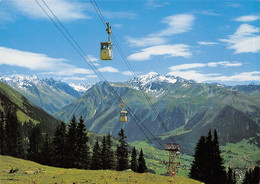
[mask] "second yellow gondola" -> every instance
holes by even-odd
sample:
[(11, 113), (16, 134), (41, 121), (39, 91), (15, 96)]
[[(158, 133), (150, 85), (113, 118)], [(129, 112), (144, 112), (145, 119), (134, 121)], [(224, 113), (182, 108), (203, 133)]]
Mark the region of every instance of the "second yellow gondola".
[(121, 105), (122, 109), (120, 113), (120, 122), (126, 122), (127, 120), (127, 111), (124, 111), (123, 109), (124, 105), (123, 101)]

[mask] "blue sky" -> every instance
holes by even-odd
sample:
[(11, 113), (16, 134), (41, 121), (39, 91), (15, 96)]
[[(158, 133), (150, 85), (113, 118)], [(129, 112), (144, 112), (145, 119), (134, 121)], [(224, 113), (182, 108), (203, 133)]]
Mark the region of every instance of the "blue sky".
[[(95, 0), (105, 20), (110, 22), (114, 36), (136, 75), (142, 75), (151, 72), (167, 75), (172, 75), (201, 82), (216, 82), (231, 85), (255, 83), (260, 84), (260, 0), (239, 1), (223, 0), (105, 0)], [(94, 83), (100, 80), (86, 63), (63, 36), (37, 4), (35, 0), (0, 0), (0, 76), (10, 76), (16, 74), (30, 75), (35, 74), (40, 78), (51, 78), (68, 82), (81, 83)], [(101, 61), (99, 57), (100, 41), (107, 41), (107, 34), (103, 24), (89, 0), (44, 0), (91, 60), (100, 73), (109, 81), (126, 81), (132, 77), (126, 64), (114, 45), (114, 59), (110, 61)], [(48, 11), (42, 0), (37, 0), (44, 8)]]

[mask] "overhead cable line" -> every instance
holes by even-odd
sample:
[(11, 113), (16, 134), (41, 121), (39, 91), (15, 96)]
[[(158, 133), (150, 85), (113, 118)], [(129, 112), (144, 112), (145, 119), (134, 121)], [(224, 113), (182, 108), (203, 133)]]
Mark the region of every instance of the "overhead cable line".
[[(99, 78), (105, 82), (109, 89), (114, 95), (117, 99), (118, 101), (122, 103), (123, 101), (121, 98), (115, 91), (104, 77), (98, 70), (94, 64), (92, 63), (90, 59), (76, 41), (66, 28), (59, 20), (57, 16), (55, 14), (47, 4), (44, 0), (42, 0), (42, 1), (48, 9), (64, 30), (64, 31), (58, 26), (58, 25), (48, 13), (37, 0), (35, 0), (35, 1), (48, 17), (53, 23), (55, 26), (62, 34), (70, 44), (83, 59), (90, 67)], [(143, 127), (147, 130), (161, 147), (164, 148), (164, 147), (158, 140), (150, 131), (141, 121), (138, 117), (135, 116), (135, 115), (128, 106), (124, 103), (127, 111), (129, 111), (130, 116), (131, 116), (140, 129), (146, 137), (151, 144), (153, 144), (152, 142), (145, 132), (141, 127), (136, 120), (138, 120)], [(63, 32), (66, 31), (67, 35)]]
[[(154, 105), (151, 101), (147, 94), (145, 93), (143, 88), (138, 80), (137, 79), (137, 83), (139, 88), (146, 99), (149, 105), (153, 111), (157, 116), (157, 118), (158, 120), (165, 132), (169, 132), (170, 131), (165, 124), (159, 113), (156, 109)], [(130, 71), (133, 77), (137, 78), (137, 76), (134, 71), (127, 59), (127, 58), (123, 52), (114, 34), (112, 32), (112, 38), (115, 43), (115, 45), (119, 53)], [(106, 23), (105, 25), (106, 22), (104, 17), (95, 0), (90, 0), (93, 6), (101, 20), (105, 27)], [(171, 136), (170, 138), (173, 143), (174, 141)]]

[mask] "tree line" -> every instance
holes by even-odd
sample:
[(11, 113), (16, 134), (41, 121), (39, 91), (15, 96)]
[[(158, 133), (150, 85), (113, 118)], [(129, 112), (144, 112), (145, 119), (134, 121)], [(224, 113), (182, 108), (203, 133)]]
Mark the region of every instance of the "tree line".
[[(129, 169), (141, 173), (148, 171), (144, 157), (143, 150), (139, 151), (139, 157), (135, 147), (131, 148), (129, 147), (123, 128), (118, 132), (118, 143), (116, 147), (112, 149), (112, 136), (109, 134), (103, 136), (102, 141), (96, 140), (94, 144), (90, 145), (88, 133), (82, 117), (80, 117), (78, 122), (74, 115), (68, 125), (62, 121), (57, 127), (53, 136), (46, 133), (41, 132), (40, 126), (36, 125), (29, 121), (22, 123), (18, 121), (15, 111), (9, 110), (5, 115), (0, 110), (0, 154), (31, 160), (46, 165), (67, 168), (92, 169), (94, 170), (103, 169), (124, 170)], [(201, 136), (195, 148), (194, 159), (191, 166), (189, 177), (209, 184), (234, 184), (238, 183), (235, 171), (231, 167), (226, 171), (219, 146), (218, 135), (216, 129), (213, 134), (209, 131), (207, 136)], [(257, 166), (253, 169), (246, 171), (242, 184), (259, 184), (260, 174), (260, 170)]]
[[(219, 146), (218, 135), (215, 129), (213, 137), (210, 129), (207, 136), (201, 136), (196, 146), (195, 150), (194, 159), (191, 166), (189, 177), (206, 183), (207, 184), (234, 184), (238, 183), (235, 171), (229, 167), (227, 173), (224, 166), (224, 162), (221, 156), (221, 152)], [(260, 178), (259, 167), (256, 166), (253, 170), (250, 170), (246, 172), (244, 179), (241, 184), (259, 184)]]
[(123, 129), (120, 130), (118, 134), (118, 141), (119, 143), (116, 148), (112, 148), (112, 137), (110, 134), (104, 135), (100, 143), (97, 139), (93, 145), (90, 145), (88, 133), (82, 117), (79, 118), (78, 122), (74, 115), (73, 117), (67, 126), (63, 121), (58, 125), (53, 136), (42, 132), (39, 125), (35, 125), (31, 122), (26, 122), (22, 124), (17, 120), (16, 112), (8, 111), (5, 116), (1, 111), (0, 114), (0, 154), (26, 159), (46, 165), (67, 168), (90, 169), (94, 170), (103, 169), (124, 170), (131, 169), (135, 172), (144, 173), (142, 172), (147, 172), (147, 169), (142, 148), (138, 156), (135, 147), (131, 149), (127, 142), (127, 140)]

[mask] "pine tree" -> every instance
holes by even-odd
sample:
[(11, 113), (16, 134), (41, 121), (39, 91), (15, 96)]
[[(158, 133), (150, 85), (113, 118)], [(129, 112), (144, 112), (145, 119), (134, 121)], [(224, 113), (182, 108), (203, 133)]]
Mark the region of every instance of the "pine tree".
[(77, 158), (76, 160), (77, 155), (75, 150), (77, 149), (77, 121), (75, 116), (73, 115), (72, 119), (69, 125), (69, 129), (66, 138), (66, 152), (67, 160), (66, 167), (73, 168), (77, 167), (76, 166), (76, 164)]
[(223, 165), (223, 161), (220, 155), (220, 152), (218, 140), (217, 131), (214, 132), (214, 138), (212, 139), (211, 131), (209, 131), (207, 137), (201, 136), (201, 137), (195, 149), (194, 161), (193, 162), (191, 167), (190, 174), (189, 174), (191, 178), (202, 181), (208, 184), (217, 184), (221, 183), (225, 184), (226, 182), (226, 174), (225, 169)]
[(18, 120), (16, 115), (16, 111), (7, 111), (6, 119), (5, 123), (5, 151), (6, 155), (7, 155), (20, 158), (24, 158), (25, 154), (22, 143), (21, 126), (20, 122)]
[(206, 173), (205, 174), (204, 164), (206, 152), (206, 138), (203, 136), (201, 136), (196, 146), (195, 151), (194, 159), (193, 161), (189, 175), (189, 177), (194, 179), (197, 180), (204, 181)]
[(98, 140), (97, 140), (94, 146), (93, 150), (93, 154), (92, 158), (91, 167), (89, 167), (93, 170), (98, 170), (102, 169), (103, 166), (101, 154), (101, 148), (100, 148)]
[(107, 156), (106, 154), (107, 162), (107, 169), (113, 169), (115, 168), (114, 163), (115, 163), (114, 158), (114, 151), (112, 149), (112, 145), (111, 136), (109, 133), (106, 138), (106, 140), (107, 144), (106, 142), (107, 150), (106, 152)]
[(107, 145), (106, 136), (104, 135), (102, 140), (102, 144), (101, 157), (102, 169), (108, 169), (108, 160), (107, 155), (108, 157), (107, 150), (108, 152)]
[(224, 165), (223, 160), (220, 154), (220, 150), (219, 146), (218, 135), (216, 129), (214, 131), (214, 136), (212, 142), (212, 156), (213, 157), (209, 158), (210, 165), (210, 169), (211, 169), (213, 174), (212, 175), (210, 182), (213, 184), (226, 183), (226, 177), (227, 179), (225, 168), (223, 165)]
[(124, 131), (125, 130), (121, 129), (118, 134), (119, 138), (119, 146), (118, 144), (116, 152), (117, 160), (117, 170), (120, 171), (125, 170), (129, 168), (128, 161), (129, 163), (128, 158), (128, 145), (126, 139), (126, 135), (125, 137)]
[(40, 154), (43, 142), (43, 140), (39, 126), (35, 126), (32, 130), (30, 135), (29, 136), (29, 142), (28, 155), (28, 159), (39, 163), (41, 162)]
[(228, 169), (227, 178), (227, 184), (236, 184), (236, 176), (234, 171), (229, 167)]
[(4, 125), (4, 117), (3, 112), (0, 111), (0, 155), (4, 155), (4, 146), (5, 148), (4, 143), (4, 139), (5, 141), (4, 136), (5, 132), (4, 131), (5, 126)]
[[(23, 140), (23, 144), (25, 151), (26, 149), (28, 153), (29, 145), (29, 137), (32, 131), (32, 130), (35, 126), (35, 124), (30, 120), (25, 122), (24, 122), (22, 126), (22, 133), (24, 138)], [(28, 156), (27, 154), (26, 157)]]
[(137, 155), (135, 147), (132, 149), (131, 158), (131, 162), (130, 160), (131, 166), (130, 167), (132, 171), (137, 172), (138, 165), (137, 160)]
[(76, 161), (76, 167), (80, 169), (88, 169), (90, 166), (90, 149), (88, 145), (88, 139), (86, 127), (84, 123), (84, 121), (81, 116), (79, 120), (79, 122), (77, 126), (77, 135), (76, 152), (76, 156), (77, 154)]
[(237, 183), (237, 179), (235, 171), (233, 171), (232, 180), (233, 180), (233, 184), (236, 184)]
[(63, 122), (61, 122), (61, 123), (57, 128), (54, 136), (52, 146), (53, 144), (53, 162), (54, 166), (61, 167), (65, 167), (66, 165), (66, 124)]
[(248, 171), (246, 171), (244, 179), (242, 183), (243, 184), (259, 184), (260, 182), (260, 169), (257, 165), (253, 170), (251, 169)]
[(242, 183), (243, 184), (251, 184), (250, 181), (251, 176), (252, 178), (251, 174), (251, 171), (246, 171), (244, 179)]
[(260, 168), (257, 166), (256, 166), (253, 171), (252, 182), (254, 184), (258, 183), (259, 184), (260, 182)]
[(147, 171), (147, 168), (143, 153), (143, 152), (142, 148), (141, 151), (139, 155), (138, 161), (138, 165), (137, 172), (139, 173), (143, 173)]
[(50, 134), (45, 134), (43, 141), (42, 146), (40, 150), (41, 150), (40, 154), (41, 158), (41, 162), (42, 164), (51, 166), (52, 164), (52, 152), (53, 152), (51, 143), (51, 139), (49, 135)]

